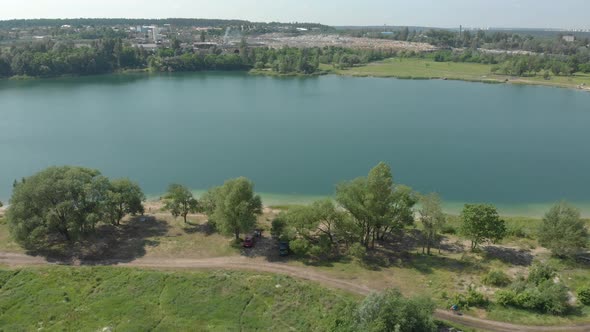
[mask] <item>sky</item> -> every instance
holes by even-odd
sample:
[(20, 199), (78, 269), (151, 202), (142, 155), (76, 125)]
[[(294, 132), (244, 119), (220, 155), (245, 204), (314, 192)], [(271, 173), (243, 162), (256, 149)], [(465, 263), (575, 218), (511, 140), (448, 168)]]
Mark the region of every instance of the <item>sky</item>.
[(260, 22), (278, 21), (283, 22), (310, 22), (331, 25), (385, 25), (410, 26), (455, 27), (462, 25), (468, 27), (498, 27), (590, 29), (590, 0), (353, 0), (158, 0), (0, 0), (0, 19), (35, 18), (123, 17), (128, 18), (167, 18), (171, 17), (241, 19)]

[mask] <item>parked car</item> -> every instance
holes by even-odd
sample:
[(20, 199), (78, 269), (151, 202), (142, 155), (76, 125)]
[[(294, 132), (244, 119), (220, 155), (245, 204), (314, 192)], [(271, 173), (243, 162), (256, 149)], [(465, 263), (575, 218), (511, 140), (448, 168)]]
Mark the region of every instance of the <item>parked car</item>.
[(285, 241), (281, 241), (279, 244), (279, 252), (280, 256), (284, 256), (282, 257), (289, 255), (289, 251), (290, 251), (289, 247), (289, 243)]
[(246, 237), (243, 243), (243, 247), (246, 248), (250, 248), (254, 247), (254, 239), (252, 237), (248, 236), (249, 237)]

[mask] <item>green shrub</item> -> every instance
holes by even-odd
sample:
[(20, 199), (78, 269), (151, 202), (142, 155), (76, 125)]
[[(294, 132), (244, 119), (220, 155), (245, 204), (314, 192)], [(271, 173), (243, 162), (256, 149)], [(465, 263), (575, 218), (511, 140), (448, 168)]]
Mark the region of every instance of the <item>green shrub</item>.
[(281, 218), (276, 218), (272, 220), (271, 225), (271, 229), (270, 233), (273, 238), (280, 238), (284, 231), (286, 226), (286, 222)]
[(483, 293), (479, 292), (473, 288), (470, 287), (467, 294), (467, 302), (468, 306), (473, 307), (483, 307), (487, 306), (489, 302), (488, 300)]
[(354, 258), (361, 261), (365, 258), (367, 250), (366, 249), (362, 244), (357, 242), (357, 243), (352, 244), (348, 250), (348, 254)]
[(528, 234), (525, 231), (522, 225), (512, 224), (510, 224), (507, 228), (507, 235), (510, 236), (520, 238), (528, 238)]
[(309, 248), (308, 252), (311, 256), (318, 257), (325, 255), (326, 253), (325, 249), (323, 248), (319, 245), (314, 245)]
[(337, 331), (370, 331), (375, 332), (398, 331), (438, 331), (432, 317), (435, 307), (434, 303), (430, 299), (422, 298), (416, 298), (408, 299), (404, 298), (398, 290), (389, 290), (382, 293), (373, 293), (366, 297), (359, 305), (354, 315), (349, 327), (339, 327)]
[(289, 242), (290, 250), (296, 255), (303, 256), (307, 254), (309, 250), (310, 246), (309, 242), (307, 240), (303, 239), (296, 239)]
[(500, 290), (495, 293), (495, 298), (497, 303), (503, 306), (514, 306), (516, 303), (515, 299), (516, 297), (516, 293), (512, 290)]
[(451, 300), (450, 305), (457, 305), (461, 308), (476, 307), (484, 307), (489, 304), (489, 300), (485, 296), (485, 295), (471, 287), (469, 287), (467, 294), (455, 294)]
[[(560, 315), (565, 313), (568, 309), (568, 290), (562, 283), (555, 283), (550, 279), (546, 279), (537, 284), (533, 281), (527, 282), (521, 280), (514, 283), (510, 290), (503, 290), (496, 292), (495, 297), (498, 304), (505, 306), (510, 306), (545, 313), (549, 313), (555, 315)], [(541, 280), (547, 276), (540, 273), (532, 280)]]
[(556, 269), (551, 266), (547, 264), (543, 264), (537, 263), (532, 267), (528, 276), (527, 281), (536, 285), (538, 285), (548, 280), (552, 280), (556, 273)]
[(495, 270), (491, 271), (482, 278), (482, 282), (486, 285), (500, 287), (504, 287), (509, 285), (511, 281), (509, 277), (503, 272), (499, 270)]
[(578, 290), (577, 295), (580, 302), (585, 305), (590, 305), (590, 286), (585, 286)]
[(457, 233), (457, 229), (453, 226), (449, 224), (444, 224), (441, 230), (441, 233), (449, 235), (453, 235)]

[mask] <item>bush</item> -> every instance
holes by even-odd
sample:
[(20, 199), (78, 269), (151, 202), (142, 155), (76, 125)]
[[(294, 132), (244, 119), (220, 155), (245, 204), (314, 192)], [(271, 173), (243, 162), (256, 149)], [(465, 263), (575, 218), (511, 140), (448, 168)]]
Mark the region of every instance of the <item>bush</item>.
[(495, 297), (498, 304), (505, 306), (511, 306), (519, 308), (557, 315), (564, 314), (568, 309), (568, 290), (562, 283), (554, 283), (552, 279), (555, 273), (552, 269), (537, 264), (531, 271), (528, 280), (519, 280), (514, 282), (510, 290), (503, 290), (496, 292)]
[(272, 220), (271, 225), (271, 229), (270, 233), (273, 238), (280, 238), (284, 231), (286, 226), (286, 222), (281, 218), (276, 218)]
[(357, 242), (357, 243), (352, 244), (348, 250), (348, 254), (354, 258), (361, 261), (365, 258), (367, 250), (366, 249), (362, 244)]
[(516, 293), (512, 290), (500, 290), (495, 293), (495, 298), (497, 303), (503, 306), (514, 306), (516, 302), (515, 303)]
[(507, 235), (510, 236), (518, 238), (526, 238), (529, 236), (528, 235), (525, 231), (522, 225), (509, 225), (507, 228)]
[(339, 331), (370, 331), (374, 332), (399, 331), (437, 331), (437, 327), (433, 320), (432, 316), (435, 306), (431, 300), (422, 298), (405, 299), (398, 290), (389, 290), (383, 293), (369, 295), (365, 299), (358, 307), (356, 311), (355, 318), (350, 329), (340, 328)]
[(476, 307), (484, 307), (489, 304), (489, 300), (485, 296), (485, 295), (471, 287), (469, 287), (467, 294), (455, 294), (452, 299), (450, 305), (457, 305), (461, 308)]
[(470, 287), (468, 291), (467, 298), (466, 297), (468, 307), (483, 307), (487, 306), (489, 302), (488, 300), (483, 293), (477, 291), (473, 288)]
[(322, 256), (326, 254), (326, 251), (321, 246), (317, 245), (314, 245), (309, 248), (308, 252), (311, 256), (318, 257)]
[(585, 305), (590, 305), (590, 286), (586, 286), (578, 290), (577, 295), (580, 302)]
[(303, 256), (307, 254), (309, 250), (310, 246), (309, 242), (307, 240), (303, 239), (296, 239), (291, 241), (290, 242), (290, 250), (296, 255)]
[(493, 270), (495, 271), (491, 271), (483, 277), (482, 282), (486, 285), (500, 287), (504, 287), (509, 285), (511, 281), (509, 277), (503, 272), (499, 270)]
[(457, 233), (457, 229), (453, 226), (449, 224), (444, 224), (441, 230), (441, 233), (449, 235), (454, 235)]
[(555, 275), (556, 271), (552, 266), (546, 264), (542, 264), (538, 263), (532, 267), (527, 279), (528, 282), (533, 284), (538, 285), (548, 280), (552, 280)]

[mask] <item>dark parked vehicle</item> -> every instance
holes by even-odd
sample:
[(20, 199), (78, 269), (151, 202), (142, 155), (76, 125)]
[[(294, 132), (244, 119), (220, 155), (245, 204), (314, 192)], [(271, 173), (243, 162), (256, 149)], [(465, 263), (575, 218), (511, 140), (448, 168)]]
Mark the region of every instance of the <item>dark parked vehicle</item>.
[(247, 236), (243, 243), (243, 247), (246, 248), (252, 248), (254, 245), (254, 239), (252, 238), (253, 237)]
[(284, 241), (281, 241), (279, 244), (279, 252), (280, 256), (285, 256), (289, 255), (289, 251), (290, 251), (289, 247), (289, 243)]

